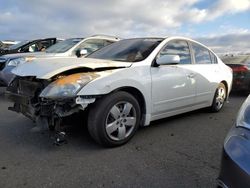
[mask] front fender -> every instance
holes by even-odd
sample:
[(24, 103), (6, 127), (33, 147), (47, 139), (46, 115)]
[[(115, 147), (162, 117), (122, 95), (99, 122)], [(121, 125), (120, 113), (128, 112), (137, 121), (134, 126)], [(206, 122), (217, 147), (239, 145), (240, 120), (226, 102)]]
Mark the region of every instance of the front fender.
[(99, 76), (98, 78), (92, 81), (85, 86), (79, 91), (77, 95), (80, 96), (103, 95), (107, 94), (111, 92), (120, 88), (124, 88), (129, 87), (135, 88), (140, 91), (144, 98), (146, 107), (146, 112), (147, 114), (151, 114), (151, 81), (150, 68), (147, 66), (140, 66), (136, 67), (132, 67), (120, 69), (104, 71), (102, 74), (102, 72), (98, 72)]

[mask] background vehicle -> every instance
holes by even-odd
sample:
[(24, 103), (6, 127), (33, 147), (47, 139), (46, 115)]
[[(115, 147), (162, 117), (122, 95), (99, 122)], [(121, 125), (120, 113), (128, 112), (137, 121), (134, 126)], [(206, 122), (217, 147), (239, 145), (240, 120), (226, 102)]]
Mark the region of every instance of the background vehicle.
[(16, 44), (20, 42), (21, 41), (15, 41), (7, 40), (3, 40), (5, 41), (0, 41), (0, 48), (5, 49), (5, 48), (9, 48), (11, 46)]
[(23, 63), (26, 61), (31, 61), (35, 59), (36, 58), (47, 58), (70, 57), (81, 57), (93, 52), (105, 46), (120, 40), (119, 38), (110, 36), (97, 35), (92, 37), (84, 38), (73, 38), (67, 39), (54, 45), (50, 47), (45, 51), (44, 52), (30, 53), (25, 53), (13, 54), (5, 55), (0, 57), (0, 85), (5, 86), (7, 86), (13, 78), (14, 76), (11, 72), (13, 68), (15, 68), (19, 63)]
[(38, 59), (32, 63), (25, 63), (20, 65), (13, 71), (17, 76), (6, 90), (10, 99), (14, 101), (13, 111), (20, 112), (42, 125), (46, 122), (47, 126), (58, 131), (57, 127), (62, 123), (63, 119), (73, 114), (84, 112), (88, 113), (88, 130), (95, 141), (106, 146), (119, 146), (131, 139), (140, 125), (144, 126), (149, 125), (151, 121), (202, 108), (208, 107), (214, 112), (220, 111), (231, 89), (232, 72), (213, 52), (203, 45), (190, 39), (179, 37), (170, 37), (166, 38), (146, 38), (126, 39), (107, 46), (91, 54), (87, 58), (79, 59), (49, 59), (46, 65)]
[(232, 90), (235, 91), (250, 91), (250, 56), (244, 55), (240, 56), (227, 56), (222, 58), (223, 62), (233, 70), (233, 81)]
[(249, 159), (250, 153), (250, 139), (249, 141), (250, 135), (250, 95), (243, 104), (238, 114), (237, 118), (236, 123), (229, 132), (225, 140), (223, 150), (221, 165), (220, 174), (218, 179), (218, 183), (219, 187), (224, 187), (222, 188), (231, 187), (250, 187), (250, 157)]
[(59, 41), (55, 38), (47, 38), (43, 39), (38, 39), (29, 41), (29, 40), (22, 41), (16, 44), (12, 45), (8, 48), (0, 49), (0, 55), (11, 54), (16, 53), (20, 53), (35, 52), (42, 51), (49, 47), (50, 46), (58, 42)]

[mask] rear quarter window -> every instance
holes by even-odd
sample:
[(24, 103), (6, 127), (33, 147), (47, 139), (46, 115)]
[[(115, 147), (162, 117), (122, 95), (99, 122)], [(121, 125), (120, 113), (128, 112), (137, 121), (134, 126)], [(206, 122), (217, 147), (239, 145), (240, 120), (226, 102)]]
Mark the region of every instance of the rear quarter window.
[(212, 52), (208, 52), (210, 53), (211, 62), (214, 64), (218, 63), (217, 58)]

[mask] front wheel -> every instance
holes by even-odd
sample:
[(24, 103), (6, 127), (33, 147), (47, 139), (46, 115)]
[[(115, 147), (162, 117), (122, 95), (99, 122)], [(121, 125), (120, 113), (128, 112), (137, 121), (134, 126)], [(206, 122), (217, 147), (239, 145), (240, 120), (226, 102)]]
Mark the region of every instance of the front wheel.
[(90, 108), (88, 119), (88, 129), (90, 134), (95, 141), (100, 144), (106, 146), (111, 147), (118, 146), (124, 144), (130, 140), (134, 135), (139, 125), (141, 116), (141, 112), (139, 104), (135, 97), (126, 92), (120, 91), (118, 92), (112, 93), (100, 99), (93, 104)]
[(212, 112), (217, 112), (221, 110), (225, 102), (227, 95), (227, 93), (225, 85), (222, 83), (221, 82), (216, 90), (214, 97), (213, 102), (210, 108)]

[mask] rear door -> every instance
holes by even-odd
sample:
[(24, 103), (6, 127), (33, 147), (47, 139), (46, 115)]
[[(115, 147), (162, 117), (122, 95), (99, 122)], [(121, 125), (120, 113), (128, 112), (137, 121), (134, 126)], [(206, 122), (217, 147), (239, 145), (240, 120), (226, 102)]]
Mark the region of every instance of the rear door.
[(216, 56), (209, 50), (201, 45), (193, 42), (191, 42), (192, 50), (195, 64), (192, 69), (196, 74), (196, 103), (199, 104), (203, 104), (210, 103), (213, 98), (216, 89), (218, 85), (219, 75), (219, 67), (218, 65)]

